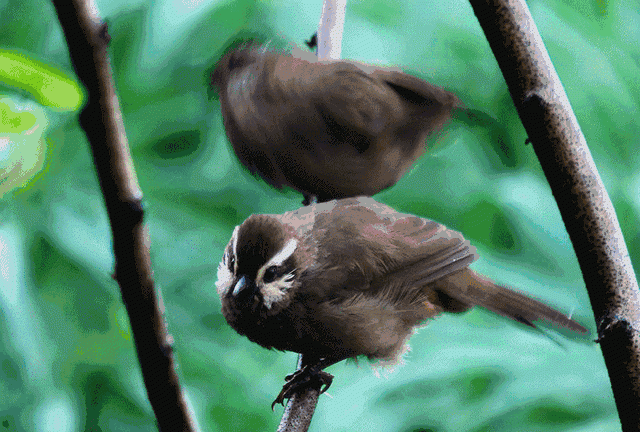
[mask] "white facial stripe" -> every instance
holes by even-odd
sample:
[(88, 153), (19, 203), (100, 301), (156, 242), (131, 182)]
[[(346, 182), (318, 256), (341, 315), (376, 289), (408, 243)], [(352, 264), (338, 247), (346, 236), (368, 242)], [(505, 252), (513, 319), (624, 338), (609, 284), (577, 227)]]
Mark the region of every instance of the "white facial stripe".
[(228, 268), (227, 264), (222, 262), (218, 265), (216, 287), (219, 295), (222, 296), (226, 295), (230, 288), (233, 281), (233, 274)]
[(234, 256), (237, 256), (237, 249), (238, 235), (239, 227), (241, 226), (236, 226), (233, 232), (232, 236), (233, 240), (232, 247), (232, 251)]
[(263, 268), (267, 268), (271, 266), (281, 266), (294, 252), (297, 246), (298, 242), (296, 239), (291, 239), (275, 256), (271, 258)]

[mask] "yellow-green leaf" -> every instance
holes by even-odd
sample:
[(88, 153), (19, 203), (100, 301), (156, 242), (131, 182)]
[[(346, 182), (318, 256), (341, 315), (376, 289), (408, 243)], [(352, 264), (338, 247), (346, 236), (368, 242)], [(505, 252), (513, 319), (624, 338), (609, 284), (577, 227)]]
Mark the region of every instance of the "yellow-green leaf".
[(34, 59), (26, 54), (12, 50), (0, 49), (0, 82), (19, 88), (32, 94), (37, 101), (42, 105), (64, 110), (75, 111), (81, 106), (83, 97), (82, 89), (78, 83), (58, 69)]

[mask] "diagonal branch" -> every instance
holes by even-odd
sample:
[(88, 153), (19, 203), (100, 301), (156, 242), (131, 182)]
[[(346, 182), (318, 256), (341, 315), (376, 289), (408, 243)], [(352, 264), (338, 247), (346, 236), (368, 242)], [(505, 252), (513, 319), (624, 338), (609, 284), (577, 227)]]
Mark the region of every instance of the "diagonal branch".
[(68, 44), (71, 57), (76, 73), (87, 89), (88, 102), (80, 114), (80, 123), (89, 141), (112, 229), (115, 260), (114, 278), (119, 284), (123, 300), (127, 309), (148, 396), (156, 416), (159, 428), (164, 431), (196, 431), (176, 374), (172, 351), (171, 338), (166, 329), (161, 298), (156, 296), (149, 254), (148, 233), (143, 223), (142, 193), (138, 184), (129, 149), (118, 101), (112, 79), (107, 47), (110, 38), (106, 24), (101, 21), (90, 0), (52, 0)]
[(609, 373), (621, 422), (625, 431), (637, 430), (640, 425), (640, 299), (636, 278), (614, 209), (598, 173), (572, 109), (524, 0), (469, 0), (500, 66), (521, 119), (550, 185), (576, 253), (590, 297), (598, 329), (598, 337)]

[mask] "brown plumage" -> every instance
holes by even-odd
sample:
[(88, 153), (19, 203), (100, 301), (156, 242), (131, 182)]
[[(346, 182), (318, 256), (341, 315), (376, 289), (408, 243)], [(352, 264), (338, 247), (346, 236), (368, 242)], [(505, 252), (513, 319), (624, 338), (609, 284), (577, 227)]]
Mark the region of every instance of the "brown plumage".
[(218, 90), (226, 132), (238, 158), (251, 172), (260, 176), (277, 188), (288, 186), (323, 200), (360, 195), (372, 195), (395, 184), (425, 150), (425, 138), (444, 124), (459, 101), (453, 94), (394, 68), (385, 68), (349, 61), (319, 62), (312, 53), (299, 53), (298, 57), (273, 51), (249, 41), (229, 51), (218, 62), (212, 75), (212, 86)]
[[(474, 247), (460, 234), (434, 221), (398, 212), (368, 197), (357, 197), (313, 205), (279, 215), (253, 215), (235, 229), (219, 267), (217, 286), (226, 320), (237, 331), (263, 347), (302, 353), (307, 365), (321, 365), (317, 369), (347, 358), (361, 356), (388, 362), (397, 361), (406, 348), (406, 342), (417, 326), (442, 312), (461, 312), (477, 305), (530, 326), (538, 319), (579, 332), (586, 332), (585, 328), (558, 311), (525, 295), (495, 284), (467, 267), (478, 258)], [(278, 401), (292, 394), (290, 389), (282, 392)]]

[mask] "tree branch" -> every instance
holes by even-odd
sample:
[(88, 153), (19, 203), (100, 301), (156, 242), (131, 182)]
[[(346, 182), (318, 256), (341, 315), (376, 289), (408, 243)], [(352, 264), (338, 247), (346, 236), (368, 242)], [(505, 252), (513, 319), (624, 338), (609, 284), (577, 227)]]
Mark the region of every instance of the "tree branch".
[(52, 0), (68, 44), (71, 57), (76, 73), (87, 89), (88, 102), (80, 114), (80, 123), (88, 138), (111, 225), (116, 266), (114, 276), (120, 287), (123, 301), (127, 309), (145, 384), (160, 430), (169, 431), (196, 431), (192, 420), (174, 368), (171, 336), (167, 333), (161, 299), (156, 296), (149, 254), (148, 233), (143, 223), (142, 193), (139, 187), (130, 153), (117, 97), (113, 83), (107, 46), (110, 39), (106, 23), (102, 23), (90, 0)]
[(323, 7), (318, 29), (318, 58), (321, 60), (337, 60), (341, 58), (342, 37), (344, 26), (347, 0), (324, 0)]
[[(277, 432), (306, 432), (310, 425), (318, 400), (320, 393), (320, 388), (310, 387), (300, 393), (293, 396), (287, 403), (280, 423)], [(298, 358), (297, 371), (304, 367), (301, 353)]]
[(524, 0), (469, 0), (499, 64), (520, 117), (550, 185), (575, 250), (590, 297), (598, 329), (598, 337), (609, 373), (621, 422), (625, 431), (637, 430), (640, 425), (640, 332), (640, 301), (637, 281), (614, 209), (598, 173), (569, 102)]

